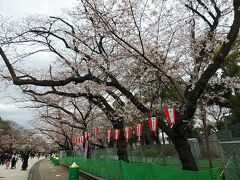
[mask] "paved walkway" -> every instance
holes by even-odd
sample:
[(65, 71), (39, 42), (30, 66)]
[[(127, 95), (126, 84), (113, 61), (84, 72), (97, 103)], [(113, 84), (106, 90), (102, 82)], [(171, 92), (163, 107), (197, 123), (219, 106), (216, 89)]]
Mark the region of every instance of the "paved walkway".
[(55, 166), (50, 162), (52, 161), (47, 160), (45, 161), (44, 161), (40, 164), (39, 168), (39, 172), (41, 179), (42, 180), (46, 180), (44, 179), (49, 180), (68, 180), (68, 169), (61, 166)]
[(39, 179), (44, 180), (68, 180), (68, 169), (64, 167), (60, 166), (55, 166), (50, 162), (52, 161), (46, 160), (45, 160), (41, 162), (39, 166), (39, 173), (41, 178)]
[(7, 180), (27, 180), (28, 175), (31, 168), (34, 164), (40, 160), (40, 159), (35, 158), (33, 159), (29, 159), (28, 163), (28, 167), (26, 171), (22, 171), (21, 169), (22, 163), (21, 159), (20, 161), (19, 159), (16, 165), (16, 169), (7, 169), (6, 171), (6, 166), (4, 165), (5, 166), (0, 165), (0, 179)]
[[(68, 180), (68, 170), (66, 167), (60, 166), (54, 166), (49, 160), (45, 159), (39, 159), (35, 158), (37, 159), (29, 159), (29, 165), (27, 170), (22, 172), (21, 168), (22, 162), (18, 161), (16, 169), (10, 169), (6, 170), (5, 166), (0, 166), (0, 180)], [(79, 180), (87, 180), (84, 178), (79, 176)]]

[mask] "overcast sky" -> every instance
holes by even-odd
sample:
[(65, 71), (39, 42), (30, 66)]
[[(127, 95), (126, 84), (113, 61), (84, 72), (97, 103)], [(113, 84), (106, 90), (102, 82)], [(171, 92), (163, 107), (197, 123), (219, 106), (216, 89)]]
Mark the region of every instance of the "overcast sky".
[[(15, 19), (20, 19), (25, 17), (29, 15), (39, 14), (40, 15), (55, 15), (53, 16), (61, 15), (63, 10), (74, 7), (78, 0), (0, 0), (0, 16)], [(12, 97), (17, 98), (21, 98), (22, 95), (18, 87), (12, 85), (10, 86), (4, 83), (0, 82), (0, 116), (4, 119), (10, 120), (14, 121), (23, 126), (30, 126), (30, 121), (34, 120), (34, 113), (32, 109), (22, 108), (23, 103), (17, 103), (13, 101)]]

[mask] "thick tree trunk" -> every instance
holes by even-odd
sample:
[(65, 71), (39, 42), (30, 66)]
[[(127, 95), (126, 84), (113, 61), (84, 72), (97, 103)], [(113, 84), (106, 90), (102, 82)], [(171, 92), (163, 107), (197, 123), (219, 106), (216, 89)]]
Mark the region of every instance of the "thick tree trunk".
[(173, 142), (178, 153), (180, 160), (182, 164), (182, 168), (183, 170), (187, 170), (198, 171), (198, 168), (194, 158), (192, 154), (191, 149), (186, 136), (180, 136), (176, 135), (174, 139), (172, 139)]
[(126, 162), (129, 162), (128, 158), (127, 149), (127, 142), (124, 136), (124, 132), (123, 130), (124, 126), (123, 121), (120, 121), (114, 125), (115, 130), (116, 129), (119, 129), (120, 130), (120, 134), (119, 141), (118, 139), (116, 146), (117, 144), (117, 151), (118, 159)]
[[(126, 138), (122, 138), (120, 137), (119, 141), (117, 143), (117, 149), (118, 159), (126, 162), (129, 162), (128, 158), (127, 149), (127, 143), (125, 139)], [(123, 132), (122, 130), (121, 132)]]
[(64, 145), (65, 143), (65, 147), (63, 147), (67, 150), (71, 150), (72, 152), (73, 148), (73, 144), (70, 138), (66, 137), (65, 141)]

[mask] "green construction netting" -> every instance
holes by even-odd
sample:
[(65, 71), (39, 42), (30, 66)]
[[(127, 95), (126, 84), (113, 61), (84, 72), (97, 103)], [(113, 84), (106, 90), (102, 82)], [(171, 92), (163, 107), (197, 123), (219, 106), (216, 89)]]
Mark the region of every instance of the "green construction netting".
[(108, 180), (150, 180), (177, 180), (181, 179), (188, 180), (219, 180), (221, 179), (220, 175), (219, 168), (215, 168), (206, 170), (196, 171), (187, 171), (175, 169), (167, 168), (155, 163), (128, 163), (120, 161), (113, 160), (109, 160), (95, 159), (93, 158), (87, 159), (83, 157), (65, 157), (61, 160), (63, 164), (71, 165), (74, 161), (79, 165), (81, 170), (94, 175), (104, 178)]
[(229, 161), (228, 165), (227, 166), (228, 172), (228, 176), (230, 180), (239, 180), (240, 178), (240, 160), (232, 159), (234, 160)]

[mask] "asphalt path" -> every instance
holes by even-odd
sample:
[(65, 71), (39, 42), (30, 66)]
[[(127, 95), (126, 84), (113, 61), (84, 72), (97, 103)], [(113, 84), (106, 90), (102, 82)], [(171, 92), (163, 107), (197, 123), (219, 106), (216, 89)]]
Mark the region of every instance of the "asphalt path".
[[(45, 160), (38, 161), (38, 162), (33, 165), (29, 173), (29, 175), (27, 180), (67, 180), (69, 179), (68, 175), (69, 176), (68, 168), (61, 166), (54, 166), (51, 161), (45, 159)], [(80, 176), (79, 175), (79, 180), (85, 180), (87, 179)]]
[(19, 159), (16, 165), (16, 169), (6, 169), (6, 166), (4, 165), (0, 165), (0, 180), (27, 180), (28, 178), (29, 173), (31, 168), (34, 164), (40, 160), (41, 159), (36, 158), (32, 159), (30, 158), (28, 162), (28, 166), (27, 170), (23, 171), (21, 169), (22, 163), (23, 162)]
[[(22, 171), (21, 168), (22, 163), (20, 160), (17, 164), (17, 168), (15, 169), (6, 169), (5, 166), (0, 166), (0, 180), (67, 180), (69, 179), (69, 175), (68, 168), (63, 166), (54, 166), (50, 160), (46, 159), (39, 159), (35, 158), (33, 159), (29, 159), (28, 168), (26, 171)], [(90, 177), (89, 176), (85, 177), (79, 176), (79, 180), (94, 179)]]

